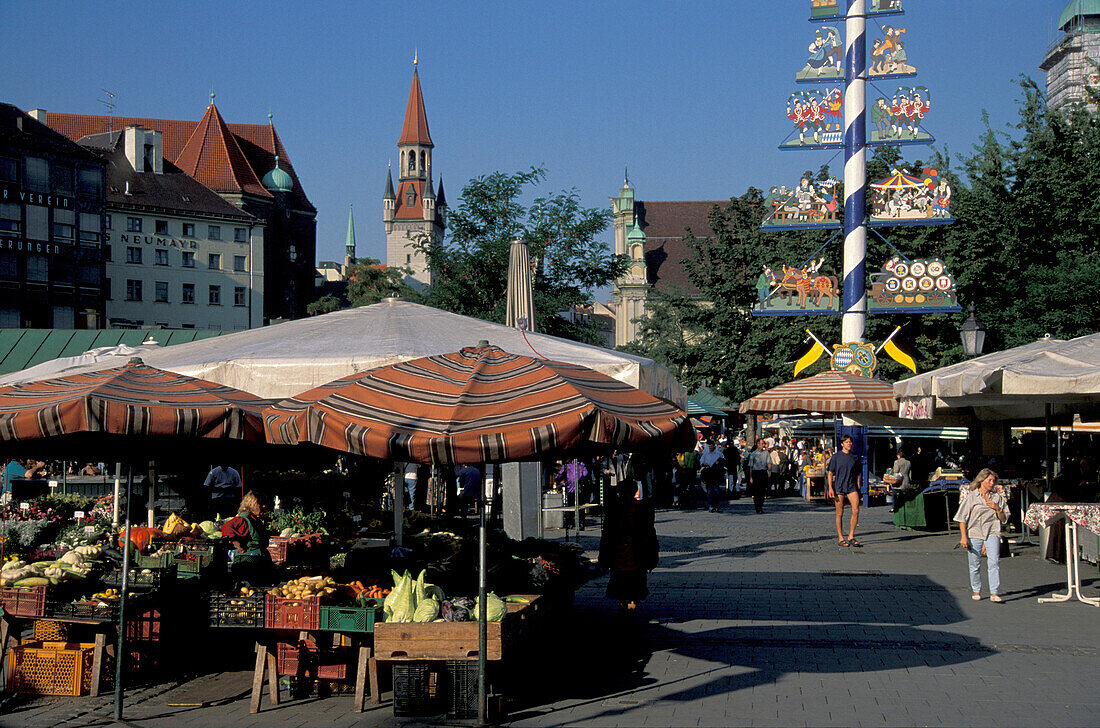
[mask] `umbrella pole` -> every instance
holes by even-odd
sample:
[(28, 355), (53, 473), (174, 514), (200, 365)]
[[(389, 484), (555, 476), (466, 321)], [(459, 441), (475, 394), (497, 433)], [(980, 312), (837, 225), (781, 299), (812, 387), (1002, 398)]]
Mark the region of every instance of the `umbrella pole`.
[(396, 546), (403, 546), (403, 533), (404, 489), (404, 467), (400, 464), (395, 464), (393, 477), (392, 502), (394, 525), (394, 542)]
[(1052, 487), (1053, 463), (1051, 457), (1051, 430), (1052, 404), (1045, 404), (1044, 420), (1044, 444), (1045, 482), (1045, 490), (1048, 495), (1051, 491)]
[(131, 463), (128, 468), (125, 519), (123, 546), (122, 573), (120, 593), (117, 645), (115, 665), (115, 683), (114, 718), (118, 721), (122, 720), (123, 714), (123, 666), (125, 658), (125, 612), (129, 582), (128, 577), (130, 562), (130, 536), (131, 526), (130, 513), (133, 479), (133, 467)]
[(117, 528), (119, 524), (119, 497), (121, 473), (121, 463), (116, 462), (113, 492), (112, 517), (112, 528)]
[[(479, 510), (478, 597), (478, 720), (481, 725), (487, 724), (487, 661), (486, 657), (487, 641), (487, 512), (490, 501), (486, 496), (485, 484), (482, 485), (481, 506)], [(495, 466), (487, 466), (487, 470)]]

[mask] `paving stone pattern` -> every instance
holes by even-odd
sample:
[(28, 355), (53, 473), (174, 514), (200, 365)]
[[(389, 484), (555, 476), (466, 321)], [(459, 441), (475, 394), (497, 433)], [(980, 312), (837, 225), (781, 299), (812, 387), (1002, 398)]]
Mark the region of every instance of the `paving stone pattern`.
[[(557, 633), (496, 677), (511, 697), (510, 726), (1096, 726), (1100, 712), (1097, 676), (1100, 666), (1100, 610), (1080, 603), (1038, 604), (1036, 598), (1064, 588), (1065, 569), (1040, 560), (1033, 546), (1013, 546), (1015, 558), (1002, 559), (1002, 605), (971, 601), (964, 552), (953, 548), (958, 536), (896, 530), (886, 508), (864, 510), (859, 534), (862, 550), (837, 546), (830, 508), (789, 498), (769, 500), (763, 515), (756, 515), (747, 499), (731, 501), (719, 512), (658, 510), (661, 564), (650, 576), (651, 594), (632, 621), (623, 620), (603, 594), (606, 576), (579, 590), (571, 615)], [(231, 695), (224, 704), (199, 708), (167, 707), (176, 685), (155, 685), (128, 692), (126, 721), (139, 726), (373, 726), (436, 725), (438, 721), (393, 718), (388, 692), (381, 707), (353, 715), (350, 696), (295, 700), (250, 716), (246, 694)], [(0, 717), (0, 726), (110, 726), (111, 698), (15, 700)], [(1095, 595), (1100, 587), (1097, 568), (1082, 563), (1086, 594)], [(580, 535), (580, 543), (594, 554), (599, 542), (598, 521)], [(201, 678), (246, 685), (243, 673)]]

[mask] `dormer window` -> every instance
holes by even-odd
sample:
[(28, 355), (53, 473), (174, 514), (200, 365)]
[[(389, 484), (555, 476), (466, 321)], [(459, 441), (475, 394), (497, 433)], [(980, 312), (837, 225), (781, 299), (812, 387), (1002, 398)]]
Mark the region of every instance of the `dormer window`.
[(410, 185), (408, 188), (406, 198), (408, 207), (414, 206), (416, 201), (416, 192), (413, 186)]

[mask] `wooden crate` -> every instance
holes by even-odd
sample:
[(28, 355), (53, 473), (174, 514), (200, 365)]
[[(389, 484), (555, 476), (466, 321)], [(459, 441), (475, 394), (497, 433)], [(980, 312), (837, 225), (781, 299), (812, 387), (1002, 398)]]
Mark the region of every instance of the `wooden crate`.
[[(374, 647), (376, 658), (383, 661), (402, 660), (465, 660), (478, 658), (478, 622), (463, 622), (415, 623), (375, 623), (374, 628)], [(524, 639), (528, 631), (528, 624), (537, 606), (537, 595), (523, 595), (531, 600), (531, 604), (507, 603), (508, 611), (504, 621), (487, 623), (487, 661), (500, 660)]]

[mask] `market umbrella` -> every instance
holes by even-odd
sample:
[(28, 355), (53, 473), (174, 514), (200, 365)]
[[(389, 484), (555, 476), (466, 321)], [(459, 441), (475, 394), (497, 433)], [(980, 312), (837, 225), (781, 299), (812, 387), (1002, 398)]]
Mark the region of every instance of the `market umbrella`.
[(521, 239), (512, 240), (510, 250), (506, 299), (506, 325), (525, 331), (535, 332), (535, 313), (533, 291), (533, 272), (527, 243)]
[(826, 371), (805, 379), (785, 383), (742, 402), (739, 411), (743, 413), (803, 413), (896, 412), (898, 407), (891, 385), (881, 380), (842, 372)]
[[(70, 441), (72, 437), (113, 438), (112, 445), (122, 445), (137, 438), (145, 445), (174, 443), (177, 448), (184, 439), (239, 441), (261, 441), (263, 430), (259, 410), (267, 401), (225, 386), (148, 367), (137, 357), (124, 366), (0, 388), (0, 442), (22, 446)], [(130, 548), (123, 548), (123, 555), (115, 693), (115, 718), (122, 719), (122, 670)], [(129, 543), (132, 466), (128, 480), (124, 543)], [(140, 448), (131, 444), (131, 453)]]
[(888, 178), (880, 182), (871, 184), (873, 188), (881, 190), (896, 190), (920, 188), (926, 187), (922, 179), (904, 173), (894, 168)]
[[(264, 422), (269, 441), (284, 444), (308, 442), (344, 451), (385, 459), (432, 464), (487, 463), (538, 457), (592, 446), (627, 450), (664, 443), (693, 446), (694, 432), (686, 414), (680, 409), (610, 377), (581, 366), (511, 354), (484, 342), (454, 353), (415, 359), (337, 380), (264, 409)], [(484, 502), (480, 510), (479, 548), (479, 716), (485, 718), (486, 594), (486, 509)]]

